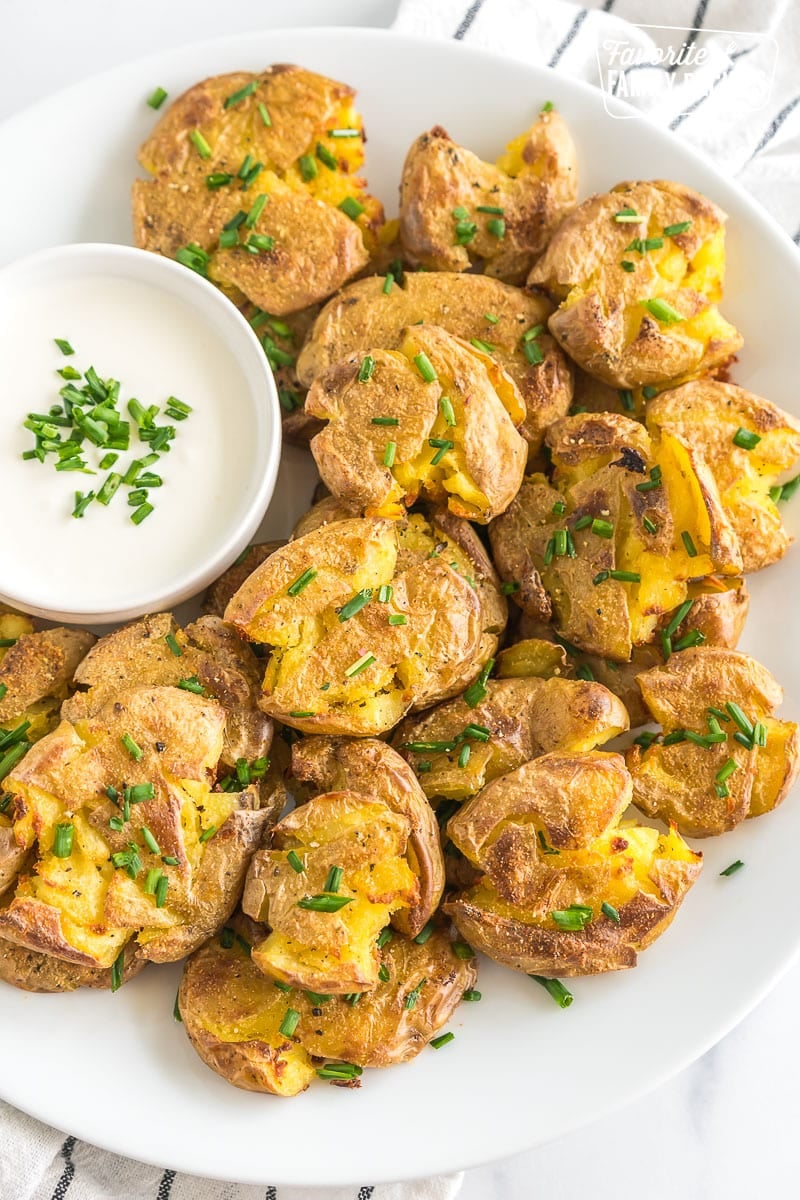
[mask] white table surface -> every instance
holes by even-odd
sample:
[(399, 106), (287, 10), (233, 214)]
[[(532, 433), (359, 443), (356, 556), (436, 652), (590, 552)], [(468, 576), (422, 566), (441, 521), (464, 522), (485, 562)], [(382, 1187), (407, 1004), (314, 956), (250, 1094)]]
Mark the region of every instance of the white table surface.
[[(635, 1194), (642, 1200), (751, 1200), (769, 1196), (779, 1200), (800, 1195), (800, 1030), (800, 968), (797, 964), (768, 999), (732, 1034), (679, 1077), (612, 1117), (539, 1150), (466, 1174), (461, 1200), (615, 1200)], [(207, 0), (0, 0), (0, 121), (43, 96), (107, 67), (188, 42), (268, 27), (328, 24), (390, 26), (399, 0), (240, 0), (226, 5)], [(623, 1012), (619, 1027), (608, 1032), (619, 1041), (620, 1053), (646, 1054), (646, 1047), (625, 1045)], [(480, 1083), (476, 1077), (476, 1091), (467, 1103), (481, 1105)], [(653, 1037), (669, 1038), (669, 1029), (653, 1030)], [(788, 912), (773, 919), (795, 920)]]

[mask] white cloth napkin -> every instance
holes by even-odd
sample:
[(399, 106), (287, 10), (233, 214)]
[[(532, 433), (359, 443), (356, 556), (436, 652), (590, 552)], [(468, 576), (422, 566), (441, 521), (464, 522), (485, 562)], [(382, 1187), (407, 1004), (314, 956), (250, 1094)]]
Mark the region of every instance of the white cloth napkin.
[[(605, 42), (622, 42), (651, 56), (656, 48), (678, 44), (694, 30), (693, 42), (708, 51), (681, 92), (657, 90), (653, 98), (637, 101), (648, 118), (669, 127), (711, 158), (723, 172), (734, 175), (776, 218), (800, 245), (800, 93), (795, 72), (800, 56), (800, 6), (793, 0), (669, 0), (592, 0), (585, 9), (563, 0), (402, 0), (395, 28), (403, 32), (470, 42), (599, 84)], [(453, 1200), (460, 1188), (463, 1175), (409, 1183), (319, 1190), (232, 1185), (204, 1180), (120, 1158), (57, 1132), (0, 1102), (0, 1200), (315, 1200)], [(662, 28), (641, 29), (648, 21)]]

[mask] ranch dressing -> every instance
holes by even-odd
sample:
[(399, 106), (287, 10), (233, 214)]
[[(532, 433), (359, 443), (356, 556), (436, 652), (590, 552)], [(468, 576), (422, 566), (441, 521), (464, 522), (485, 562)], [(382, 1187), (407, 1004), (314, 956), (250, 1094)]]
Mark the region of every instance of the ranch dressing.
[[(25, 282), (12, 294), (0, 291), (0, 362), (4, 378), (0, 413), (4, 426), (0, 449), (5, 510), (0, 594), (27, 598), (30, 607), (93, 614), (99, 619), (136, 605), (143, 597), (169, 594), (219, 545), (252, 498), (256, 452), (251, 406), (241, 368), (209, 316), (194, 305), (152, 283), (119, 277), (98, 276)], [(158, 461), (146, 469), (163, 477), (163, 485), (149, 491), (154, 510), (140, 525), (132, 523), (127, 486), (121, 486), (107, 507), (92, 501), (81, 520), (72, 516), (76, 490), (97, 492), (110, 471), (97, 469), (105, 450), (84, 442), (84, 457), (97, 475), (55, 471), (56, 456), (24, 461), (21, 454), (35, 445), (34, 435), (21, 424), (29, 412), (48, 413), (65, 381), (55, 372), (67, 364), (82, 372), (92, 365), (101, 379), (120, 380), (119, 412), (131, 425), (130, 446), (110, 469), (123, 473), (132, 459), (147, 456), (151, 447), (140, 442), (126, 403), (133, 396), (144, 406), (160, 405), (155, 424), (175, 425), (176, 435)], [(191, 415), (179, 423), (163, 413), (171, 395), (191, 406)], [(76, 352), (66, 358), (52, 339), (65, 338)]]

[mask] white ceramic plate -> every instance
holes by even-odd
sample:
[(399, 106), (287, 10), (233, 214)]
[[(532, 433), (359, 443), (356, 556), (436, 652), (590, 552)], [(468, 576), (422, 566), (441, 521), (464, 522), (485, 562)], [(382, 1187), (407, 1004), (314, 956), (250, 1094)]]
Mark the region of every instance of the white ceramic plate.
[[(198, 1174), (253, 1183), (331, 1184), (377, 1182), (455, 1170), (505, 1156), (574, 1130), (654, 1087), (705, 1051), (751, 1009), (787, 968), (800, 944), (800, 928), (794, 922), (800, 808), (795, 797), (779, 811), (704, 845), (706, 868), (669, 932), (631, 973), (574, 981), (575, 1004), (563, 1011), (530, 979), (487, 963), (481, 964), (482, 1003), (462, 1006), (453, 1023), (455, 1042), (387, 1072), (367, 1072), (359, 1092), (317, 1085), (290, 1102), (234, 1090), (202, 1065), (171, 1016), (179, 968), (151, 968), (117, 994), (28, 995), (0, 985), (0, 1094), (41, 1119), (118, 1153)], [(567, 118), (579, 148), (581, 196), (630, 178), (674, 178), (706, 192), (730, 213), (728, 283), (724, 311), (746, 334), (736, 379), (796, 412), (795, 315), (800, 307), (800, 255), (757, 206), (675, 139), (640, 120), (616, 121), (604, 112), (601, 94), (584, 84), (452, 43), (427, 43), (374, 31), (330, 29), (264, 33), (181, 49), (106, 74), (47, 100), (0, 128), (0, 159), (13, 173), (3, 194), (0, 261), (58, 241), (129, 241), (129, 191), (137, 147), (156, 119), (143, 102), (157, 84), (176, 94), (203, 76), (280, 61), (298, 62), (356, 85), (367, 126), (369, 183), (392, 211), (404, 152), (415, 136), (435, 123), (490, 158), (551, 98)], [(800, 666), (794, 617), (800, 574), (800, 550), (752, 581), (753, 603), (743, 646), (775, 672), (786, 688), (785, 714), (800, 718)], [(313, 475), (302, 453), (288, 448), (265, 530), (281, 535), (308, 502)], [(738, 857), (747, 867), (732, 878), (719, 878), (719, 870)], [(800, 500), (788, 517), (797, 529)]]

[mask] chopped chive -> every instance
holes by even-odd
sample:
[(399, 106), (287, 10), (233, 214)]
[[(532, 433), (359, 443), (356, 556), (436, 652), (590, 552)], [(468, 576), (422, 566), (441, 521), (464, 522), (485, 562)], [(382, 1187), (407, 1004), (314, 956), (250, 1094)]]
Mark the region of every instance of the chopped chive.
[(258, 253), (261, 252), (270, 253), (274, 248), (275, 244), (275, 240), (271, 235), (251, 234), (246, 244), (246, 248), (252, 252)]
[(266, 107), (263, 102), (258, 102), (257, 108), (263, 124), (267, 128), (271, 127), (272, 124), (270, 115)]
[(355, 197), (349, 196), (340, 202), (338, 208), (343, 212), (351, 219), (355, 221), (365, 210), (365, 208)]
[(211, 157), (211, 148), (202, 134), (198, 129), (194, 129), (189, 133), (189, 137), (202, 159), (207, 159)]
[(407, 624), (407, 616), (404, 614), (390, 614), (388, 618), (388, 624), (391, 626), (402, 626)]
[(463, 729), (463, 736), (475, 740), (485, 742), (490, 740), (491, 734), (491, 730), (485, 726), (471, 723)]
[(428, 440), (430, 445), (438, 448), (436, 453), (431, 460), (431, 465), (438, 465), (446, 454), (454, 448), (454, 442), (448, 439), (432, 438)]
[(658, 393), (658, 388), (648, 385), (642, 388), (642, 394), (645, 400), (650, 400), (654, 398)]
[(621, 582), (636, 583), (641, 583), (641, 577), (640, 573), (617, 570), (610, 570), (609, 577), (613, 580)]
[(293, 1037), (300, 1019), (300, 1015), (299, 1011), (290, 1007), (286, 1011), (279, 1028), (279, 1032), (286, 1037)]
[(720, 876), (728, 877), (734, 874), (744, 866), (744, 862), (741, 860), (736, 860), (726, 868), (720, 872)]
[(287, 860), (289, 864), (296, 873), (304, 873), (305, 869), (303, 864), (296, 852), (292, 850), (287, 853)]
[(521, 590), (521, 585), (519, 581), (508, 581), (501, 584), (501, 593), (504, 595), (511, 595)]
[(620, 266), (624, 271), (628, 273), (632, 273), (635, 269), (635, 265), (632, 261), (624, 259), (620, 261)]
[(175, 657), (181, 657), (183, 652), (173, 633), (170, 633), (165, 636), (165, 641), (171, 652)]
[(375, 361), (374, 357), (370, 355), (366, 355), (362, 360), (359, 369), (357, 377), (358, 381), (362, 383), (369, 381), (374, 373)]
[(354, 677), (362, 672), (377, 661), (374, 654), (367, 652), (357, 660), (344, 670), (344, 675), (348, 678)]
[(592, 519), (591, 529), (593, 533), (605, 539), (612, 539), (614, 532), (614, 528), (613, 523), (599, 518)]
[(790, 500), (800, 486), (800, 475), (798, 475), (781, 486), (779, 498), (781, 502), (786, 502)]
[(318, 143), (315, 150), (316, 156), (325, 166), (332, 170), (338, 169), (338, 161), (334, 155), (322, 144)]
[[(68, 365), (57, 370), (57, 374), (64, 379), (70, 381), (81, 379), (81, 373), (71, 366)], [(63, 423), (68, 426), (69, 422), (66, 419)]]
[(159, 109), (167, 97), (168, 93), (163, 87), (159, 86), (151, 93), (146, 102), (148, 106), (155, 110)]
[(495, 658), (490, 658), (483, 668), (476, 681), (469, 686), (463, 694), (463, 698), (466, 704), (471, 708), (475, 708), (484, 699), (487, 694), (487, 682), (495, 663)]
[(142, 869), (142, 865), (137, 846), (133, 842), (129, 842), (127, 848), (123, 851), (118, 852), (111, 855), (110, 860), (115, 869), (124, 869), (131, 879), (135, 880)]
[(206, 176), (206, 186), (211, 190), (215, 190), (232, 182), (234, 177), (232, 174), (225, 172), (215, 172)]
[(620, 924), (620, 915), (617, 909), (609, 903), (604, 901), (601, 905), (601, 911), (606, 916), (614, 923), (618, 925)]
[(634, 739), (634, 744), (635, 744), (646, 750), (656, 742), (658, 741), (659, 736), (657, 733), (650, 731), (645, 731)]
[(691, 599), (684, 602), (675, 612), (669, 622), (664, 631), (669, 638), (674, 634), (685, 619), (694, 604), (694, 600)]
[(463, 769), (467, 767), (471, 754), (471, 748), (467, 742), (461, 748), (458, 758), (458, 766)]
[(161, 850), (152, 832), (147, 825), (142, 825), (142, 836), (147, 847), (154, 855), (161, 855)]
[(475, 957), (475, 953), (471, 946), (467, 943), (462, 941), (454, 941), (451, 948), (456, 956), (462, 960), (470, 960)]
[(236, 92), (226, 98), (224, 102), (224, 107), (226, 110), (234, 106), (246, 98), (250, 96), (256, 91), (258, 84), (258, 80), (252, 80), (247, 84)]
[(439, 406), (442, 413), (448, 426), (453, 427), (457, 424), (455, 414), (451, 400), (446, 396), (442, 396), (439, 401)]
[(146, 802), (155, 798), (155, 786), (151, 781), (129, 786), (125, 790), (125, 795), (129, 802), (134, 804)]
[(317, 575), (317, 571), (311, 568), (309, 568), (302, 573), (287, 589), (287, 594), (293, 597), (299, 595), (313, 580)]
[(314, 159), (311, 155), (307, 154), (300, 157), (298, 161), (299, 169), (303, 179), (308, 182), (317, 177), (318, 173), (318, 168)]
[(162, 876), (163, 872), (158, 868), (153, 868), (148, 871), (143, 888), (144, 893), (150, 895), (155, 895), (158, 883)]
[(655, 535), (658, 531), (658, 525), (649, 516), (645, 515), (643, 518), (643, 526), (648, 533)]
[(436, 372), (428, 357), (423, 351), (414, 356), (415, 365), (424, 381), (429, 383), (436, 381), (438, 377)]
[(494, 353), (496, 348), (494, 345), (483, 340), (474, 337), (470, 339), (470, 344), (475, 348), (483, 353), (490, 355)]
[(454, 749), (455, 743), (451, 741), (415, 741), (413, 742), (403, 743), (403, 748), (411, 751), (415, 753), (442, 752), (448, 752)]
[(591, 682), (595, 682), (595, 676), (589, 665), (584, 663), (584, 664), (579, 665), (576, 671), (576, 677), (585, 681)]
[(112, 472), (108, 476), (97, 494), (97, 501), (102, 504), (107, 506), (119, 488), (122, 482), (122, 476), (117, 473)]
[(386, 944), (392, 940), (393, 936), (393, 932), (390, 926), (386, 926), (381, 932), (376, 940), (376, 943), (379, 949), (382, 949)]
[(432, 1039), (429, 1044), (433, 1049), (438, 1049), (447, 1044), (455, 1039), (455, 1034), (452, 1032), (447, 1032)]
[(64, 356), (70, 356), (76, 352), (67, 339), (56, 338), (53, 340)]
[(413, 939), (414, 942), (419, 945), (423, 945), (427, 942), (434, 932), (434, 924), (432, 920), (429, 920), (422, 929)]
[(126, 732), (121, 738), (122, 744), (128, 752), (132, 759), (137, 762), (142, 761), (144, 754), (142, 750), (130, 734)]
[(684, 317), (673, 307), (665, 301), (659, 298), (654, 298), (641, 302), (648, 312), (660, 322), (666, 324), (670, 324), (683, 321)]
[(327, 893), (338, 893), (343, 874), (343, 868), (336, 866), (331, 866), (323, 890)]
[(523, 342), (523, 352), (528, 363), (535, 366), (541, 364), (544, 360), (544, 354), (536, 341), (531, 340)]
[(199, 837), (198, 841), (203, 844), (211, 840), (218, 831), (217, 825), (213, 824), (202, 831)]
[(673, 649), (676, 651), (681, 651), (691, 647), (703, 644), (706, 640), (705, 634), (696, 628), (688, 632), (680, 639), (674, 643)]
[(244, 222), (245, 228), (251, 228), (255, 225), (263, 210), (269, 197), (263, 193), (258, 195), (256, 199), (247, 214)]
[(468, 245), (473, 241), (477, 233), (477, 224), (468, 220), (466, 210), (464, 209), (453, 209), (454, 217), (458, 212), (462, 212), (466, 215), (457, 219), (455, 229), (457, 245)]
[(487, 214), (503, 216), (505, 211), (503, 207), (487, 205), (476, 205), (476, 211)]
[(327, 136), (335, 138), (357, 138), (361, 136), (361, 130), (356, 128), (339, 128), (337, 129), (331, 129), (327, 131)]
[(766, 747), (767, 741), (767, 730), (765, 725), (759, 721), (754, 725), (754, 734), (753, 739), (755, 746), (762, 748)]
[(566, 909), (551, 911), (550, 916), (558, 929), (568, 932), (581, 932), (591, 920), (593, 914), (592, 909), (584, 906), (573, 905)]
[(618, 393), (622, 407), (625, 411), (632, 412), (635, 410), (635, 404), (633, 394), (630, 389), (621, 389)]
[(500, 317), (487, 312), (483, 314), (485, 320), (489, 322), (490, 324), (495, 325), (499, 322)]
[(626, 223), (638, 223), (643, 219), (632, 207), (627, 206), (614, 214), (614, 221), (621, 224)]
[(762, 439), (759, 435), (740, 427), (734, 435), (732, 440), (734, 445), (738, 447), (749, 451), (755, 448)]
[(123, 947), (111, 967), (111, 980), (110, 989), (112, 993), (116, 992), (122, 985), (124, 973), (124, 959), (125, 951)]
[(388, 584), (381, 585), (378, 591), (378, 601), (381, 603), (387, 603), (392, 599), (393, 593), (393, 586)]
[[(576, 533), (592, 525), (594, 518), (588, 514), (584, 514), (575, 521), (573, 528)], [(555, 505), (553, 510), (555, 513)]]
[(395, 281), (395, 276), (390, 270), (385, 274), (382, 290), (383, 294), (390, 294), (392, 286)]
[(71, 515), (76, 518), (83, 518), (85, 512), (89, 505), (95, 498), (95, 494), (92, 490), (85, 494), (79, 491), (75, 493), (75, 504)]
[(305, 897), (299, 901), (297, 906), (302, 909), (324, 913), (334, 913), (353, 901), (353, 897), (347, 897), (340, 894), (329, 894), (323, 893)]
[(338, 614), (338, 618), (340, 622), (344, 622), (355, 615), (371, 601), (373, 593), (373, 588), (366, 588), (359, 591), (341, 608)]
[(210, 255), (195, 243), (191, 243), (184, 247), (179, 247), (175, 254), (176, 261), (207, 278), (207, 271)]
[[(329, 1079), (335, 1081), (351, 1081), (362, 1075), (362, 1068), (358, 1065), (347, 1063), (327, 1063), (316, 1069), (317, 1076), (322, 1079)], [(352, 1003), (356, 1003), (355, 999)]]
[(70, 822), (61, 822), (56, 825), (54, 835), (54, 839), (52, 847), (52, 852), (55, 857), (63, 859), (69, 857), (72, 851), (74, 832), (74, 825)]
[(672, 237), (685, 232), (689, 229), (692, 224), (692, 220), (687, 220), (685, 221), (669, 225), (663, 228), (663, 234), (668, 237)]
[(682, 531), (681, 538), (687, 554), (691, 558), (697, 557), (698, 552), (691, 535), (688, 531)]
[(499, 217), (492, 217), (487, 223), (487, 232), (492, 236), (500, 240), (505, 236), (506, 228), (506, 224), (505, 220)]
[(153, 505), (148, 503), (144, 503), (131, 514), (130, 519), (134, 524), (139, 525), (154, 511)]
[(383, 458), (383, 465), (390, 468), (394, 465), (397, 447), (397, 444), (393, 441), (386, 442)]
[(293, 710), (288, 714), (292, 717), (298, 719), (315, 717), (315, 712), (311, 710)]
[(567, 1008), (573, 1003), (574, 997), (564, 985), (557, 979), (546, 978), (532, 973), (529, 977), (541, 985), (561, 1008)]

